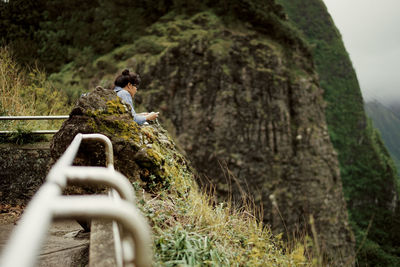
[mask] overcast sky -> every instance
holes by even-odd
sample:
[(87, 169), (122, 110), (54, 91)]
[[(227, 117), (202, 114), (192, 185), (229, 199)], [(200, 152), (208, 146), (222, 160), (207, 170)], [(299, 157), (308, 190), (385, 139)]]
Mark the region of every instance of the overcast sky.
[(386, 103), (396, 99), (400, 103), (400, 0), (323, 0), (337, 27), (341, 33), (347, 50), (352, 61), (358, 77), (363, 95), (365, 100), (369, 100), (375, 98)]

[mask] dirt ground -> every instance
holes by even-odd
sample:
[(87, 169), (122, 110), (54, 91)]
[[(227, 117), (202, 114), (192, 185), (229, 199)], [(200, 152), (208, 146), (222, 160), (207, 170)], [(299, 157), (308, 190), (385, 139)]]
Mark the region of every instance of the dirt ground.
[(23, 211), (24, 207), (24, 206), (19, 205), (13, 206), (6, 204), (0, 204), (0, 225), (13, 224), (15, 224), (20, 217)]

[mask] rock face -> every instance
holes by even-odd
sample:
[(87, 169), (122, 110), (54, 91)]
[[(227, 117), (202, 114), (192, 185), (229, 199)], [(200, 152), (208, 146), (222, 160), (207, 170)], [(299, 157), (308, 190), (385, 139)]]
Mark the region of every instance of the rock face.
[(283, 232), (290, 236), (294, 233), (310, 232), (309, 217), (315, 218), (315, 227), (323, 250), (340, 265), (352, 265), (354, 258), (354, 242), (348, 223), (337, 158), (328, 135), (321, 89), (311, 59), (295, 51), (285, 51), (283, 47), (272, 41), (267, 36), (251, 30), (241, 31), (215, 26), (208, 15), (202, 14), (188, 22), (181, 30), (180, 36), (184, 36), (185, 29), (189, 37), (182, 38), (170, 36), (178, 44), (164, 50), (152, 64), (148, 60), (138, 64), (137, 70), (144, 74), (144, 87), (149, 91), (143, 94), (143, 101), (149, 109), (160, 110), (170, 132), (174, 133), (178, 141), (203, 177), (203, 182), (208, 181), (216, 187), (218, 194), (227, 198), (232, 194), (234, 199), (240, 199), (244, 192), (254, 198), (256, 203), (263, 206), (265, 222), (270, 223), (275, 230)]
[(51, 157), (48, 143), (37, 143), (39, 144), (21, 145), (17, 145), (7, 144), (0, 147), (0, 202), (13, 205), (18, 204), (26, 204), (36, 192), (44, 181), (51, 164)]

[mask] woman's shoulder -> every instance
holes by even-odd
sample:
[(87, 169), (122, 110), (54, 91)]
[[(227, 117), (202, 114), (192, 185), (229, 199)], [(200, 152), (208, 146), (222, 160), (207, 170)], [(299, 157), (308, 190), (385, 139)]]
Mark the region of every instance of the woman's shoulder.
[(131, 96), (128, 91), (127, 91), (123, 89), (121, 90), (120, 90), (116, 92), (119, 97), (131, 97)]

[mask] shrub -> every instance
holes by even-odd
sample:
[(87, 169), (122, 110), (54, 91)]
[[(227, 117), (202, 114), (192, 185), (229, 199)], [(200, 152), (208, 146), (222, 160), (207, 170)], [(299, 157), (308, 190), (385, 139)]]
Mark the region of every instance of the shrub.
[[(66, 104), (67, 99), (64, 93), (53, 86), (46, 78), (46, 74), (36, 67), (24, 69), (16, 63), (9, 48), (5, 47), (0, 47), (0, 114), (4, 116), (8, 115), (12, 116), (31, 115), (47, 115), (56, 114), (58, 115), (68, 113), (69, 108)], [(24, 122), (0, 121), (0, 128), (10, 130), (18, 128), (17, 134), (9, 136), (9, 141), (16, 142), (24, 142), (27, 140), (34, 140), (34, 137), (28, 137), (27, 132), (32, 130), (58, 128), (62, 122), (58, 121), (30, 121)], [(2, 142), (6, 141), (2, 137)]]

